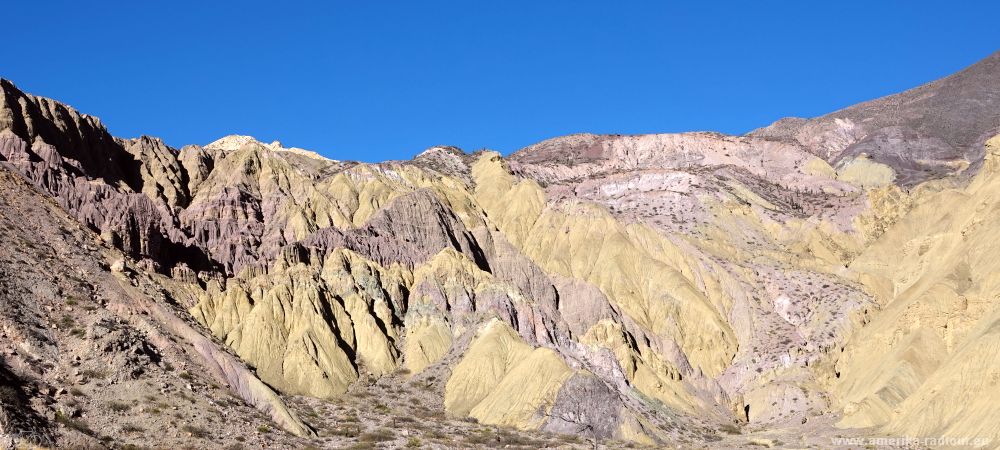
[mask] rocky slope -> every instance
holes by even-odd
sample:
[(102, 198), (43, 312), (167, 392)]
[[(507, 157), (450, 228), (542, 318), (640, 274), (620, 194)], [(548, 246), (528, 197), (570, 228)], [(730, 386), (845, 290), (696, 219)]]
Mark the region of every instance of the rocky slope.
[[(996, 76), (1000, 68), (1000, 55), (995, 53), (982, 61), (958, 73), (902, 93), (859, 104), (815, 119), (785, 118), (768, 127), (753, 131), (750, 135), (793, 142), (837, 167), (847, 166), (863, 155), (871, 161), (889, 166), (893, 171), (893, 178), (898, 185), (911, 187), (928, 180), (957, 175), (975, 173), (984, 156), (983, 147), (985, 141), (993, 136), (1000, 125), (1000, 79)], [(964, 164), (972, 165), (969, 171)]]
[(236, 356), (200, 333), (187, 314), (163, 297), (147, 275), (129, 269), (121, 256), (14, 174), (3, 168), (0, 172), (0, 234), (6, 246), (0, 257), (0, 325), (3, 337), (0, 374), (4, 378), (0, 400), (0, 426), (5, 437), (18, 436), (40, 444), (73, 447), (98, 447), (113, 442), (144, 441), (143, 436), (156, 436), (164, 446), (188, 444), (192, 435), (213, 434), (220, 444), (269, 440), (255, 436), (255, 428), (276, 423), (294, 434), (306, 436), (312, 433), (283, 403), (273, 390), (264, 385)]
[(836, 398), (843, 404), (845, 415), (841, 423), (846, 426), (881, 426), (899, 434), (955, 437), (978, 436), (996, 437), (1000, 408), (995, 397), (1000, 370), (996, 357), (1000, 354), (1000, 318), (997, 307), (997, 245), (994, 236), (1000, 197), (1000, 137), (994, 137), (985, 146), (987, 152), (983, 169), (968, 185), (927, 193), (916, 202), (916, 206), (882, 238), (851, 263), (860, 279), (881, 303), (882, 312), (850, 340), (837, 364)]
[[(94, 266), (80, 275), (83, 284), (106, 283), (125, 296), (113, 314), (140, 331), (159, 326), (172, 336), (142, 347), (167, 387), (184, 379), (157, 365), (166, 349), (187, 354), (188, 377), (203, 378), (254, 406), (290, 435), (267, 434), (273, 446), (361, 444), (362, 432), (345, 432), (342, 416), (328, 407), (361, 395), (389, 395), (420, 387), (414, 402), (432, 413), (411, 438), (430, 446), (489, 444), (445, 440), (442, 433), (497, 425), (495, 444), (518, 445), (517, 429), (541, 438), (552, 432), (638, 445), (831, 445), (831, 436), (895, 434), (999, 439), (991, 374), (999, 370), (991, 329), (995, 314), (989, 241), (997, 142), (986, 139), (1000, 132), (1000, 53), (962, 72), (919, 88), (811, 120), (786, 119), (742, 137), (702, 133), (630, 136), (575, 135), (544, 141), (505, 157), (491, 151), (468, 154), (451, 147), (430, 148), (410, 161), (367, 164), (330, 160), (311, 152), (233, 135), (207, 145), (173, 149), (154, 138), (112, 138), (97, 119), (0, 81), (0, 165), (32, 185), (83, 226), (74, 239), (99, 239), (88, 245), (58, 244)], [(1, 425), (65, 443), (69, 432), (51, 426), (45, 395), (19, 392), (10, 407), (27, 412), (25, 425)], [(39, 377), (4, 359), (2, 376), (16, 386), (68, 383), (49, 372)], [(67, 296), (57, 289), (52, 295), (10, 303), (36, 311), (39, 329), (60, 316), (45, 306)], [(39, 196), (8, 174), (10, 203)], [(32, 214), (38, 222), (68, 223), (59, 210)], [(401, 405), (381, 399), (380, 427)], [(0, 281), (28, 286), (31, 278), (11, 270)], [(50, 339), (71, 349), (79, 345), (71, 334)], [(40, 240), (21, 226), (16, 238), (34, 245)], [(4, 209), (12, 230), (23, 212)], [(35, 260), (5, 255), (3, 260), (29, 266)], [(579, 445), (558, 439), (524, 445)], [(61, 362), (60, 352), (32, 358)], [(101, 255), (80, 253), (89, 246), (103, 249)], [(19, 308), (3, 318), (26, 318)], [(128, 358), (110, 367), (131, 367)]]

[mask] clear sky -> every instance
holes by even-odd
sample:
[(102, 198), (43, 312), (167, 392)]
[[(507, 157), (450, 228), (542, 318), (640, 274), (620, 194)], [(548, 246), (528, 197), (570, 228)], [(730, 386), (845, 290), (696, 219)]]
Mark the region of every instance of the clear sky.
[(409, 158), (431, 145), (455, 145), (470, 151), (486, 147), (507, 153), (546, 138), (578, 132), (641, 133), (711, 130), (739, 134), (786, 116), (816, 116), (867, 99), (897, 92), (954, 72), (1000, 49), (1000, 1), (662, 1), (353, 1), (295, 2), (136, 1), (120, 2), (18, 0), (4, 3), (0, 74), (28, 92), (54, 98), (101, 118), (113, 134), (126, 138), (143, 134), (162, 137), (169, 145), (204, 144), (227, 134), (250, 134), (261, 140), (312, 149), (333, 158), (372, 161)]

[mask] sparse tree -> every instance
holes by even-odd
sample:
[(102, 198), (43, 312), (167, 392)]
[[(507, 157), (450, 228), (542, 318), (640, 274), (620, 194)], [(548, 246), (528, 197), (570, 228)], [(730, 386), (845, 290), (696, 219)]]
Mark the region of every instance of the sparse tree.
[[(555, 419), (565, 423), (573, 425), (578, 428), (575, 432), (580, 435), (588, 436), (594, 450), (600, 449), (600, 438), (597, 433), (591, 418), (587, 414), (586, 409), (582, 407), (582, 403), (577, 403), (562, 411), (556, 411), (554, 407), (544, 414), (550, 420)], [(571, 402), (577, 400), (572, 398)]]
[(601, 447), (601, 440), (612, 435), (617, 425), (622, 401), (617, 392), (610, 388), (602, 381), (593, 376), (580, 375), (572, 378), (565, 383), (554, 401), (543, 405), (540, 412), (547, 420), (546, 428), (553, 431), (563, 431), (575, 433), (590, 441), (595, 450)]

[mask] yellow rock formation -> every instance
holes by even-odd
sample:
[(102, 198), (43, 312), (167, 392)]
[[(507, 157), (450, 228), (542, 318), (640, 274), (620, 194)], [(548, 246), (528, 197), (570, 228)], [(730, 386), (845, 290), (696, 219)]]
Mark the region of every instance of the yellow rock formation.
[(837, 171), (837, 178), (842, 181), (861, 187), (874, 187), (885, 186), (891, 184), (895, 178), (895, 173), (891, 167), (873, 161), (866, 155), (863, 154), (843, 163)]
[[(718, 374), (730, 362), (735, 345), (729, 327), (712, 304), (671, 262), (682, 259), (675, 247), (652, 233), (620, 224), (601, 207), (584, 203), (575, 203), (546, 207), (544, 193), (534, 181), (515, 182), (496, 154), (486, 154), (472, 167), (477, 183), (477, 198), (496, 225), (522, 251), (549, 273), (586, 281), (597, 287), (613, 302), (650, 333), (670, 337), (681, 347), (693, 366), (710, 376)], [(653, 239), (657, 245), (649, 245)]]
[(1000, 300), (1000, 258), (1000, 244), (994, 236), (1000, 225), (1000, 137), (989, 140), (984, 168), (966, 189), (948, 189), (927, 195), (865, 251), (851, 266), (884, 308), (853, 336), (836, 364), (839, 375), (833, 390), (846, 412), (841, 426), (883, 426), (889, 432), (912, 436), (1000, 439), (1000, 430), (995, 425), (1000, 412), (997, 384), (1000, 379)]
[(269, 273), (254, 276), (245, 271), (240, 277), (230, 280), (223, 293), (211, 286), (192, 310), (194, 316), (208, 325), (216, 335), (225, 340), (242, 358), (255, 365), (262, 379), (286, 392), (329, 398), (344, 392), (359, 375), (351, 356), (356, 354), (358, 361), (369, 374), (380, 375), (392, 372), (397, 368), (400, 356), (393, 342), (400, 340), (398, 324), (394, 323), (395, 302), (402, 298), (401, 290), (409, 285), (410, 273), (396, 266), (387, 269), (346, 249), (339, 249), (327, 255), (321, 265), (311, 266), (301, 263), (273, 266)]
[(445, 407), (448, 412), (460, 416), (470, 415), (483, 423), (510, 426), (526, 429), (538, 428), (545, 419), (544, 413), (553, 403), (560, 386), (574, 373), (552, 349), (534, 348), (524, 342), (510, 326), (494, 318), (485, 325), (478, 332), (462, 359), (455, 367), (447, 384), (445, 394)]

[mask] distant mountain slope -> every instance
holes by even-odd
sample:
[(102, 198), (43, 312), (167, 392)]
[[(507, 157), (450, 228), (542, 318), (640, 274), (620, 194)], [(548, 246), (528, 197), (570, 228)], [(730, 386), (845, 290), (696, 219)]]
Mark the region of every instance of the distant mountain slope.
[(893, 167), (899, 175), (900, 184), (912, 186), (926, 180), (945, 176), (965, 168), (955, 163), (964, 161), (972, 167), (971, 173), (978, 169), (983, 159), (982, 147), (986, 140), (1000, 132), (1000, 51), (957, 73), (901, 93), (862, 103), (813, 119), (786, 118), (766, 127), (752, 131), (747, 135), (795, 142), (834, 165), (866, 153), (875, 161)]

